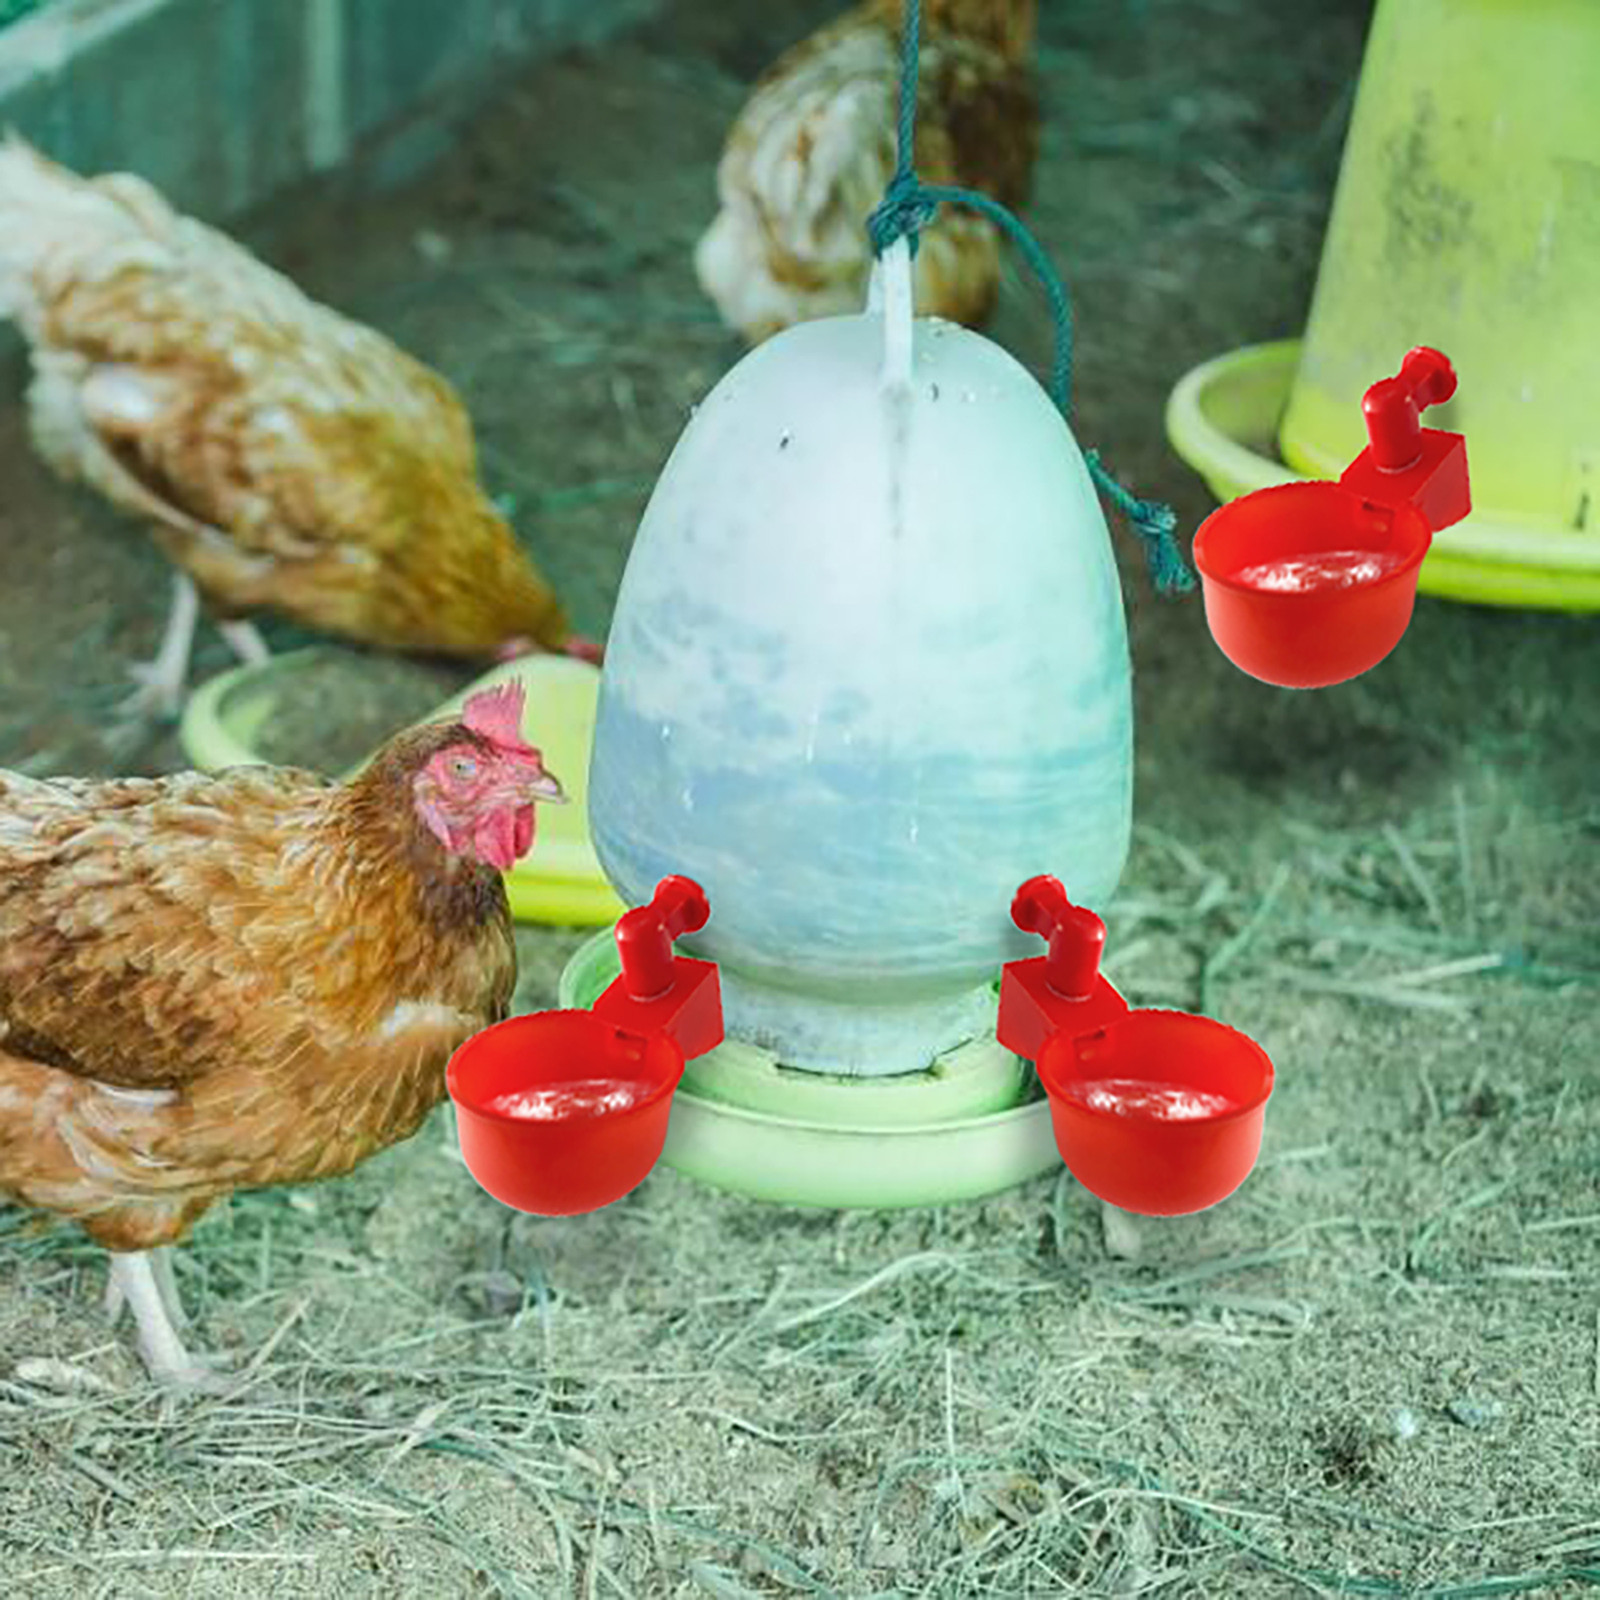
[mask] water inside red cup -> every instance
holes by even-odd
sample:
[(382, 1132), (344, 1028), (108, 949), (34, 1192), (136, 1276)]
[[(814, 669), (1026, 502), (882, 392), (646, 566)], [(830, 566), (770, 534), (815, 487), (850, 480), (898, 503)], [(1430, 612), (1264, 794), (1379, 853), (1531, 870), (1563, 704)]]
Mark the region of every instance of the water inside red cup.
[(485, 1109), (497, 1115), (520, 1120), (550, 1121), (633, 1109), (654, 1089), (651, 1085), (636, 1080), (607, 1078), (580, 1079), (544, 1087), (511, 1090), (497, 1096), (486, 1104)]
[(1318, 590), (1335, 590), (1370, 583), (1399, 571), (1406, 561), (1403, 555), (1387, 551), (1341, 550), (1302, 555), (1282, 556), (1243, 569), (1237, 573), (1237, 581), (1245, 587), (1267, 593), (1305, 593)]

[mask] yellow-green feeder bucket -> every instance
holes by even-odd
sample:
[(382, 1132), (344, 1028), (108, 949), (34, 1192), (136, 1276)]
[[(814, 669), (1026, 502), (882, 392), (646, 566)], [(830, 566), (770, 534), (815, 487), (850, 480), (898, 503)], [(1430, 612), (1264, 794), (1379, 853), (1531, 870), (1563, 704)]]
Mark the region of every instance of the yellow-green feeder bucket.
[(1600, 610), (1600, 152), (1600, 0), (1380, 0), (1374, 19), (1304, 341), (1236, 350), (1187, 374), (1170, 397), (1166, 424), (1174, 447), (1223, 501), (1298, 476), (1334, 478), (1363, 445), (1360, 399), (1368, 386), (1419, 343), (1448, 351), (1461, 379), (1458, 399), (1437, 409), (1437, 425), (1466, 435), (1471, 452), (1473, 513), (1437, 536), (1419, 577), (1422, 591), (1478, 603)]

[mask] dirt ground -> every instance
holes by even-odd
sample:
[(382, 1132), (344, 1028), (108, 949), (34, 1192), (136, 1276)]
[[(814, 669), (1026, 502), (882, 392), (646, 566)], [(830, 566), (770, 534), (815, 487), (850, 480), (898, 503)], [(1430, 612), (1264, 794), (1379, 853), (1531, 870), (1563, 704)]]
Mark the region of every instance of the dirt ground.
[[(1006, 1596), (1573, 1595), (1600, 1581), (1600, 1265), (1600, 623), (1423, 602), (1398, 653), (1356, 684), (1299, 696), (1246, 680), (1211, 646), (1199, 604), (1154, 599), (1133, 546), (1119, 535), (1137, 675), (1136, 851), (1110, 918), (1113, 974), (1134, 1002), (1204, 1008), (1259, 1038), (1279, 1069), (1260, 1168), (1234, 1200), (1194, 1219), (1119, 1227), (1065, 1174), (978, 1205), (886, 1214), (789, 1211), (707, 1191), (665, 1169), (606, 1212), (557, 1223), (513, 1215), (479, 1192), (451, 1154), (445, 1120), (337, 1184), (243, 1196), (205, 1220), (179, 1266), (205, 1345), (258, 1367), (242, 1396), (174, 1405), (144, 1384), (128, 1340), (99, 1317), (104, 1262), (74, 1235), (0, 1208), (0, 1591), (18, 1596)], [(692, 404), (738, 354), (694, 287), (688, 251), (710, 213), (714, 156), (748, 77), (832, 7), (824, 0), (737, 7), (692, 0), (610, 50), (529, 70), (422, 180), (376, 191), (365, 175), (285, 202), (241, 231), (317, 294), (391, 332), (461, 385), (481, 428), (488, 474), (585, 629), (603, 630), (644, 495)], [(1075, 292), (1079, 435), (1143, 493), (1170, 498), (1191, 531), (1211, 503), (1161, 435), (1164, 395), (1194, 361), (1302, 326), (1369, 7), (1354, 0), (1307, 9), (1216, 0), (1047, 5), (1040, 61), (1051, 125), (1030, 219)], [(159, 770), (182, 762), (172, 739), (134, 750), (104, 737), (125, 662), (152, 651), (168, 595), (163, 565), (139, 534), (43, 472), (10, 400), (0, 414), (0, 762), (41, 771)], [(439, 674), (349, 659), (329, 685), (340, 701), (268, 733), (276, 756), (337, 765), (439, 696)], [(1018, 268), (991, 332), (1029, 360), (1048, 354), (1043, 303)], [(546, 1005), (577, 933), (525, 931), (523, 1005)], [(200, 670), (227, 664), (208, 630)]]

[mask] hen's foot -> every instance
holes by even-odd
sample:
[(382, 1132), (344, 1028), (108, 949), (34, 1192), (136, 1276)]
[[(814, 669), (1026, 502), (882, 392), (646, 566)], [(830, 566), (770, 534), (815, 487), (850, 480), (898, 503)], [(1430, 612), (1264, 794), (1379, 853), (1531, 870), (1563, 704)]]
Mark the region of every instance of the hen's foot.
[(164, 1386), (187, 1392), (226, 1392), (239, 1381), (188, 1352), (175, 1324), (186, 1320), (178, 1300), (170, 1262), (161, 1251), (114, 1253), (111, 1259), (111, 1281), (107, 1289), (106, 1307), (114, 1316), (125, 1303), (134, 1314), (140, 1353), (149, 1374)]
[(256, 626), (248, 621), (236, 620), (220, 622), (218, 628), (224, 639), (240, 662), (245, 665), (259, 666), (271, 661), (271, 652)]
[(1113, 1258), (1130, 1261), (1138, 1260), (1142, 1253), (1142, 1234), (1136, 1218), (1107, 1202), (1102, 1202), (1102, 1230), (1104, 1249)]
[(117, 703), (115, 710), (119, 720), (126, 722), (171, 721), (176, 719), (183, 707), (186, 696), (186, 663), (175, 677), (168, 664), (158, 658), (150, 662), (131, 664), (126, 670), (137, 686), (135, 690)]
[(175, 1395), (187, 1397), (211, 1396), (228, 1397), (241, 1391), (248, 1380), (208, 1357), (190, 1355), (182, 1365), (159, 1369), (149, 1365), (150, 1375), (166, 1390)]
[(199, 613), (198, 590), (185, 573), (175, 573), (172, 604), (159, 650), (153, 661), (131, 665), (128, 673), (140, 687), (117, 708), (123, 721), (147, 721), (153, 718), (174, 719), (183, 706), (191, 651)]

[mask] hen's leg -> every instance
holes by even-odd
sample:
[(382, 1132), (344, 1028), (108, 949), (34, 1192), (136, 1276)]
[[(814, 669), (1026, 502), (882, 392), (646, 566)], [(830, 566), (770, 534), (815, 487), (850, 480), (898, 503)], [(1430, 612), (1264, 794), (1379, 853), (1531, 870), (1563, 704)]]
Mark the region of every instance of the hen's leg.
[(103, 1310), (109, 1324), (114, 1327), (119, 1321), (127, 1302), (121, 1279), (114, 1269), (115, 1257), (112, 1257), (113, 1269), (108, 1274), (103, 1303)]
[(1138, 1260), (1142, 1252), (1143, 1236), (1136, 1218), (1107, 1202), (1102, 1202), (1102, 1231), (1104, 1248), (1111, 1257), (1126, 1260)]
[(218, 1375), (189, 1355), (170, 1315), (150, 1252), (116, 1252), (111, 1255), (111, 1272), (119, 1301), (128, 1304), (136, 1320), (140, 1352), (151, 1375), (161, 1382), (181, 1387), (214, 1386), (220, 1381)]
[(242, 664), (253, 666), (263, 665), (271, 659), (271, 652), (254, 624), (248, 621), (226, 621), (218, 624), (219, 631)]
[[(147, 1252), (155, 1281), (164, 1308), (173, 1327), (180, 1331), (188, 1327), (190, 1320), (183, 1306), (175, 1275), (172, 1247), (157, 1247)], [(104, 1304), (105, 1316), (114, 1327), (128, 1302), (121, 1277), (114, 1271), (108, 1275)]]
[(183, 1306), (175, 1272), (173, 1247), (163, 1246), (149, 1252), (153, 1276), (165, 1310), (172, 1326), (180, 1332), (189, 1327), (190, 1320)]
[(134, 665), (128, 670), (140, 687), (122, 704), (123, 713), (132, 717), (175, 716), (182, 705), (192, 644), (199, 616), (199, 596), (193, 581), (182, 571), (175, 573), (172, 606), (158, 653), (152, 661)]
[(449, 1117), (443, 1120), (445, 1127), (445, 1137), (444, 1146), (446, 1155), (462, 1166), (466, 1165), (465, 1158), (460, 1146), (459, 1119), (459, 1111), (452, 1103)]

